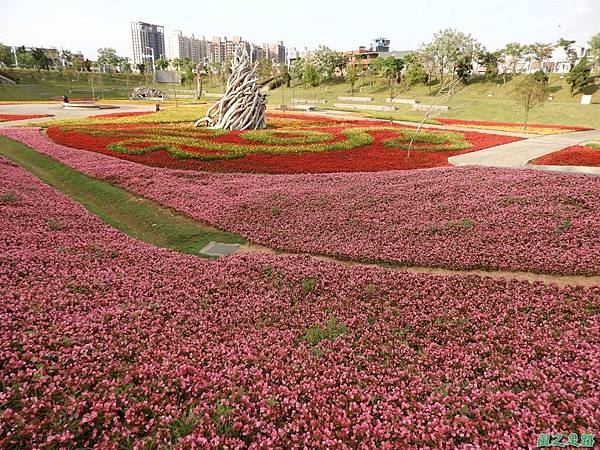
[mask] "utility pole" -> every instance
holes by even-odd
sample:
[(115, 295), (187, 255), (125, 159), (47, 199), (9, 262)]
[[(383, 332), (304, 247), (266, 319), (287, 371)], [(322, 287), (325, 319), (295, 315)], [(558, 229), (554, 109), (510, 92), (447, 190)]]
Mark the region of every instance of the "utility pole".
[[(156, 73), (155, 62), (154, 49), (150, 47), (145, 47), (145, 48), (150, 50), (151, 52), (151, 56), (153, 72), (153, 82), (156, 83)], [(148, 56), (147, 54), (146, 56)]]

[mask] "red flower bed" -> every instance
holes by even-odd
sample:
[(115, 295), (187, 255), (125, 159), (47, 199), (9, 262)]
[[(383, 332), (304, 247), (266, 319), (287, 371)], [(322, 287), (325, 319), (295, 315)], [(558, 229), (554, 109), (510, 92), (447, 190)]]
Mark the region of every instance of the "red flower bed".
[(48, 114), (32, 114), (28, 115), (24, 114), (0, 114), (0, 122), (13, 121), (31, 119), (47, 117), (51, 117), (54, 115)]
[[(440, 123), (446, 125), (474, 125), (478, 126), (511, 127), (522, 128), (524, 124), (520, 123), (501, 122), (489, 121), (482, 121), (468, 120), (444, 118), (436, 118), (435, 120)], [(562, 130), (582, 131), (591, 130), (591, 128), (561, 125), (537, 124), (528, 124), (527, 128), (548, 128)]]
[[(392, 170), (403, 170), (449, 166), (447, 157), (507, 143), (521, 139), (516, 137), (485, 134), (474, 132), (463, 132), (464, 138), (470, 145), (468, 149), (427, 151), (429, 147), (426, 142), (412, 152), (410, 159), (406, 158), (407, 154), (406, 150), (384, 144), (398, 134), (389, 128), (406, 129), (410, 127), (396, 125), (392, 127), (389, 123), (364, 120), (336, 120), (317, 116), (285, 115), (270, 115), (274, 122), (285, 122), (280, 131), (293, 133), (295, 129), (307, 129), (314, 132), (323, 132), (331, 134), (334, 142), (346, 139), (342, 133), (349, 128), (364, 127), (374, 128), (382, 127), (381, 131), (375, 129), (368, 132), (374, 140), (371, 144), (350, 148), (321, 151), (298, 151), (296, 146), (290, 144), (290, 152), (252, 152), (234, 159), (203, 160), (190, 158), (176, 158), (169, 151), (161, 149), (143, 154), (133, 154), (121, 153), (110, 150), (107, 146), (123, 140), (123, 137), (114, 137), (107, 135), (87, 134), (76, 128), (50, 127), (46, 134), (57, 143), (70, 147), (93, 151), (151, 166), (218, 172), (238, 172), (279, 174), (345, 172), (370, 172)], [(228, 143), (239, 146), (255, 147), (262, 144), (245, 140), (240, 132), (232, 132), (222, 136), (211, 138), (211, 142), (221, 144)], [(182, 150), (205, 155), (215, 154), (215, 151), (191, 146), (185, 146), (185, 142), (177, 146)], [(112, 125), (101, 125), (93, 129), (111, 130)], [(153, 124), (144, 125), (146, 133)], [(136, 137), (136, 131), (132, 129), (131, 137)], [(115, 126), (122, 130), (124, 125)], [(156, 135), (161, 135), (158, 129)]]
[(115, 113), (103, 114), (89, 117), (89, 119), (104, 119), (108, 118), (109, 119), (125, 117), (129, 117), (142, 116), (152, 114), (156, 111), (135, 111), (133, 112), (125, 112)]
[(548, 165), (571, 166), (577, 166), (600, 167), (600, 150), (585, 146), (576, 145), (569, 147), (563, 149), (538, 158), (531, 163), (535, 165)]

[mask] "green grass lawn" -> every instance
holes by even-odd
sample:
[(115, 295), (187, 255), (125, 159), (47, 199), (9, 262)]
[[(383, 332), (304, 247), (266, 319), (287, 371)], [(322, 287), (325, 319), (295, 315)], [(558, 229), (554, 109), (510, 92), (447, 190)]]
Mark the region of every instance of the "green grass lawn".
[[(138, 74), (100, 73), (47, 71), (3, 69), (2, 73), (17, 81), (17, 84), (0, 84), (0, 101), (46, 101), (66, 95), (72, 98), (92, 98), (92, 94), (97, 100), (128, 99), (132, 90), (139, 86), (149, 86), (160, 90), (171, 96), (189, 94), (190, 86), (182, 86), (163, 83), (159, 84), (153, 83), (151, 73), (146, 76)], [(223, 92), (223, 87), (218, 86), (212, 87), (206, 82), (204, 91), (213, 92)]]
[[(523, 119), (523, 111), (513, 98), (515, 89), (522, 76), (508, 77), (506, 83), (475, 80), (460, 89), (446, 104), (451, 108), (449, 112), (441, 114), (440, 117), (511, 122), (520, 123)], [(588, 88), (593, 95), (594, 104), (590, 105), (579, 105), (581, 95), (571, 96), (566, 81), (558, 75), (551, 75), (549, 89), (553, 99), (530, 113), (529, 123), (537, 122), (549, 124), (559, 124), (600, 128), (600, 76), (593, 77), (594, 84)], [(350, 96), (350, 84), (343, 82), (330, 82), (315, 89), (302, 87), (296, 82), (292, 82), (292, 88), (283, 88), (283, 99), (286, 104), (291, 104), (292, 98), (316, 99), (327, 100), (327, 104), (319, 105), (319, 109), (332, 108), (334, 103), (349, 103), (336, 100), (338, 96)], [(372, 104), (385, 104), (385, 98), (390, 96), (388, 85), (380, 80), (357, 82), (353, 95), (374, 97)], [(396, 89), (395, 94), (399, 98), (415, 99), (424, 104), (431, 103), (436, 86), (429, 87), (422, 85), (418, 85), (405, 92)], [(411, 111), (410, 106), (397, 104), (398, 110), (391, 114), (394, 120), (421, 120), (422, 113)], [(282, 104), (282, 87), (269, 92), (269, 101), (272, 106)], [(373, 117), (390, 118), (390, 113), (378, 112), (366, 112), (362, 114)]]
[(51, 158), (41, 154), (26, 146), (0, 136), (0, 154), (20, 165), (46, 183), (61, 191), (83, 205), (92, 213), (98, 216), (107, 224), (135, 238), (157, 246), (188, 254), (203, 256), (198, 252), (211, 241), (242, 244), (246, 241), (240, 236), (203, 225), (189, 218), (179, 214), (150, 200), (134, 195), (114, 185), (91, 178), (66, 166)]
[[(156, 87), (169, 95), (173, 103), (175, 92), (182, 103), (194, 103), (194, 100), (181, 98), (189, 87), (166, 84), (153, 85), (150, 73), (147, 77), (137, 74), (95, 74), (83, 73), (75, 74), (67, 72), (5, 69), (5, 73), (20, 81), (17, 85), (0, 85), (0, 101), (45, 101), (65, 95), (75, 98), (92, 98), (91, 86), (93, 77), (95, 98), (103, 100), (127, 99), (132, 89), (141, 85)], [(523, 75), (507, 76), (505, 83), (501, 77), (496, 81), (487, 81), (475, 77), (468, 85), (461, 88), (447, 103), (451, 110), (440, 117), (511, 122), (520, 123), (523, 119), (523, 111), (513, 99), (515, 89)], [(593, 95), (593, 105), (579, 105), (581, 95), (571, 96), (564, 77), (552, 74), (550, 78), (550, 90), (553, 100), (531, 112), (529, 121), (550, 124), (559, 124), (600, 128), (600, 75), (592, 77), (593, 83), (588, 89)], [(294, 80), (291, 88), (279, 88), (268, 92), (269, 105), (291, 104), (292, 98), (319, 99), (328, 101), (320, 109), (333, 108), (333, 103), (339, 103), (337, 96), (350, 96), (350, 85), (342, 81), (329, 82), (315, 89), (304, 87)], [(362, 79), (356, 85), (353, 95), (374, 97), (373, 104), (385, 104), (385, 98), (390, 96), (388, 83), (377, 79)], [(416, 85), (405, 92), (395, 88), (395, 95), (402, 98), (415, 99), (425, 104), (431, 102), (437, 86)], [(411, 111), (409, 105), (397, 105), (398, 110), (391, 114), (376, 112), (363, 114), (374, 117), (416, 121), (421, 120), (423, 113)], [(223, 92), (224, 86), (218, 85), (213, 79), (203, 78), (203, 92)], [(212, 102), (215, 98), (203, 96), (200, 100)]]

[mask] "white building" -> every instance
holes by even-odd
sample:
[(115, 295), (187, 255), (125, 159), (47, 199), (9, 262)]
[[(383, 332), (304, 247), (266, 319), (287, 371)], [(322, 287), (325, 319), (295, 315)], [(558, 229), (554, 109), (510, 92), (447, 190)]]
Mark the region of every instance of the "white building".
[(176, 30), (168, 34), (167, 39), (167, 48), (166, 57), (171, 60), (176, 58), (183, 59), (190, 59), (196, 63), (203, 63), (206, 55), (207, 41), (203, 38), (197, 38), (193, 35), (189, 36), (185, 36), (181, 31)]
[[(529, 54), (515, 61), (507, 57), (504, 63), (499, 64), (498, 68), (500, 73), (512, 73), (514, 68), (517, 73), (533, 73), (541, 69), (542, 65), (537, 61), (533, 60), (533, 55)], [(562, 47), (554, 46), (551, 56), (543, 62), (543, 68), (545, 72), (564, 74), (569, 72), (571, 68), (571, 63), (568, 56)], [(572, 46), (577, 55), (577, 63), (586, 53), (586, 47), (576, 44)]]

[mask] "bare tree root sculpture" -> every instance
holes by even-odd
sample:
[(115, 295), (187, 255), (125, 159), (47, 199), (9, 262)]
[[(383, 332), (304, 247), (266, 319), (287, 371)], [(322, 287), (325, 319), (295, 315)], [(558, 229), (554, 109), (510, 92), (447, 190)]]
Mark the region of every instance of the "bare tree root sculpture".
[(260, 93), (260, 86), (257, 82), (255, 67), (251, 64), (246, 46), (242, 44), (236, 48), (232, 66), (232, 72), (228, 79), (225, 96), (208, 109), (206, 116), (195, 122), (194, 127), (206, 122), (207, 127), (213, 129), (239, 130), (256, 129), (266, 129), (266, 95)]

